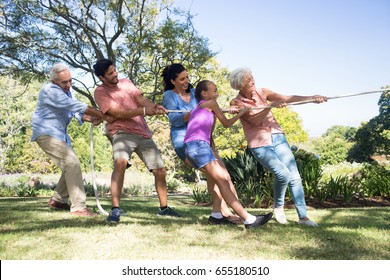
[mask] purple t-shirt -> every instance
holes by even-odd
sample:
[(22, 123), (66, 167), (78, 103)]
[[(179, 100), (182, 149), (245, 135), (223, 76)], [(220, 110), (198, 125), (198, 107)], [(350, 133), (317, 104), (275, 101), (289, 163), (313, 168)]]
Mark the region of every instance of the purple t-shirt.
[(205, 141), (210, 144), (211, 135), (213, 126), (215, 121), (215, 116), (213, 112), (199, 106), (206, 100), (201, 100), (195, 109), (191, 112), (185, 137), (184, 143), (186, 143), (197, 140), (201, 140)]

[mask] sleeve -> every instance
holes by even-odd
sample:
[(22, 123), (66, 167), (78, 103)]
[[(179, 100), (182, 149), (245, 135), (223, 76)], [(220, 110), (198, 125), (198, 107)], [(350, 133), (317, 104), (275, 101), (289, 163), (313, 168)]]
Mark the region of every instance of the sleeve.
[(78, 122), (79, 125), (82, 125), (84, 122), (82, 118), (84, 115), (84, 113), (76, 113), (75, 115), (74, 113), (74, 118), (76, 118)]
[(94, 96), (95, 101), (98, 106), (103, 113), (106, 113), (110, 108), (115, 101), (112, 98), (109, 94), (106, 94), (102, 88), (99, 87), (95, 89)]
[[(176, 101), (174, 96), (173, 96), (171, 91), (167, 91), (164, 93), (163, 100), (163, 106), (168, 110), (181, 110), (184, 108), (180, 108), (179, 104)], [(185, 124), (183, 116), (187, 113), (177, 112), (172, 112), (167, 114), (168, 117), (172, 126), (177, 127), (183, 126)]]
[(58, 108), (65, 109), (73, 113), (81, 113), (83, 114), (87, 108), (87, 104), (83, 102), (81, 102), (68, 96), (61, 88), (56, 85), (48, 85), (46, 97), (44, 101), (47, 104), (54, 107)]

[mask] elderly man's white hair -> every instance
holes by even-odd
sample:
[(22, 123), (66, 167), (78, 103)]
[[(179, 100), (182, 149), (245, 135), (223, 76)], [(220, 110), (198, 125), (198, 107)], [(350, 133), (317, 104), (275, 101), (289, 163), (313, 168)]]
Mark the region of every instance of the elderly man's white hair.
[(49, 75), (51, 80), (56, 80), (58, 76), (58, 73), (60, 73), (64, 71), (70, 71), (68, 66), (66, 64), (62, 63), (55, 63), (50, 70)]
[(248, 75), (252, 75), (252, 73), (250, 69), (245, 67), (240, 67), (242, 68), (238, 68), (232, 71), (230, 75), (230, 84), (233, 89), (240, 90), (242, 87), (244, 78)]

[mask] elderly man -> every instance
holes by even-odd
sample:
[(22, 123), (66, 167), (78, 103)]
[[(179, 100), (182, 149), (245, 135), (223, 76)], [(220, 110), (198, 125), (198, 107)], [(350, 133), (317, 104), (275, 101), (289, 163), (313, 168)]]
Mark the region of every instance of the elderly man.
[[(80, 125), (85, 121), (91, 122), (95, 125), (100, 124), (104, 117), (102, 112), (88, 105), (73, 98), (71, 91), (72, 79), (69, 68), (63, 64), (54, 64), (50, 71), (50, 82), (43, 87), (39, 94), (36, 110), (33, 114), (32, 119), (32, 126), (33, 132), (31, 140), (36, 142), (45, 153), (49, 156), (62, 172), (53, 196), (48, 203), (50, 208), (70, 211), (71, 214), (77, 216), (97, 216), (86, 205), (86, 196), (84, 188), (80, 163), (71, 146), (71, 141), (66, 129), (74, 116), (78, 121)], [(71, 205), (67, 204), (70, 197)]]

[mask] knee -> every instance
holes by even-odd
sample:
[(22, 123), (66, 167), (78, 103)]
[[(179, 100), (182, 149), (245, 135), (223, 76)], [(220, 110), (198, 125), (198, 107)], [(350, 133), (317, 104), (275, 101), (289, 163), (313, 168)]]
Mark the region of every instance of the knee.
[(287, 184), (290, 180), (291, 178), (291, 174), (287, 168), (282, 170), (281, 170), (275, 173), (276, 180), (281, 183), (283, 184)]
[(159, 168), (157, 169), (153, 169), (152, 172), (155, 177), (160, 178), (165, 178), (166, 176), (166, 169), (164, 168)]
[(74, 157), (68, 158), (67, 159), (64, 166), (65, 168), (65, 170), (76, 170), (80, 169), (81, 171), (81, 165), (79, 160), (75, 155)]
[(114, 163), (114, 170), (119, 172), (123, 171), (123, 173), (126, 169), (128, 161), (126, 159), (118, 158), (120, 159), (116, 159)]

